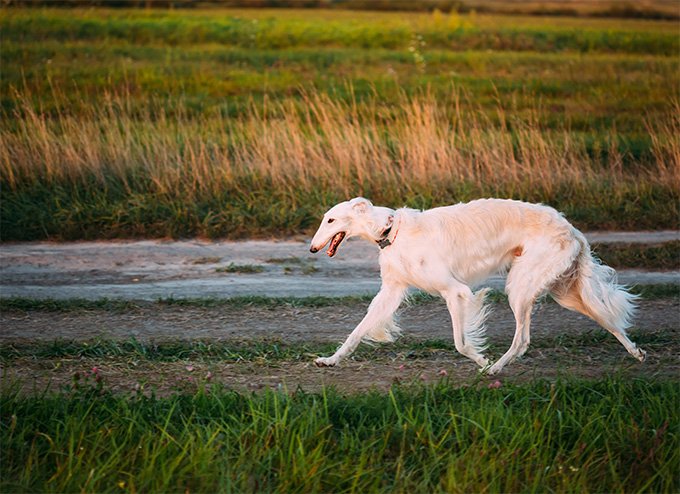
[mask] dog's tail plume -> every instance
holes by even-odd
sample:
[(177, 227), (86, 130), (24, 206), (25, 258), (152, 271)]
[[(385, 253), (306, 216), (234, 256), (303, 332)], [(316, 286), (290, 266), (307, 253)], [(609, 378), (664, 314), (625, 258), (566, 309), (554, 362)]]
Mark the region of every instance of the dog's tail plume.
[(580, 274), (579, 278), (581, 297), (595, 319), (607, 329), (616, 329), (623, 331), (630, 327), (636, 308), (636, 302), (639, 297), (629, 292), (626, 287), (618, 284), (616, 271), (608, 266), (602, 264), (590, 254), (590, 250), (586, 247), (579, 258), (579, 268)]
[(578, 235), (577, 239), (581, 245), (581, 249), (576, 261), (574, 270), (558, 292), (556, 300), (567, 308), (574, 309), (586, 314), (610, 331), (625, 333), (626, 329), (630, 327), (632, 319), (636, 310), (636, 302), (639, 297), (629, 292), (626, 287), (618, 284), (616, 271), (612, 268), (602, 264), (591, 253), (589, 244), (583, 235)]

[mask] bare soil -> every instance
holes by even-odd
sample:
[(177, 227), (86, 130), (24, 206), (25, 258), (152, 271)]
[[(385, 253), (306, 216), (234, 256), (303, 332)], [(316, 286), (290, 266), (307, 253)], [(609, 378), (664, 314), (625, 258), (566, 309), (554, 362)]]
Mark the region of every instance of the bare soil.
[[(649, 354), (643, 364), (630, 357), (613, 336), (597, 337), (602, 331), (593, 321), (548, 302), (538, 305), (533, 318), (532, 346), (526, 356), (509, 366), (499, 376), (479, 378), (475, 364), (453, 351), (436, 349), (411, 351), (408, 344), (432, 340), (448, 340), (452, 337), (449, 316), (442, 301), (406, 307), (400, 312), (400, 324), (404, 328), (405, 344), (380, 346), (368, 351), (364, 350), (338, 367), (320, 369), (311, 364), (315, 355), (306, 355), (294, 360), (253, 360), (238, 362), (224, 362), (213, 358), (168, 362), (126, 357), (36, 359), (27, 355), (2, 362), (3, 383), (18, 383), (28, 392), (70, 386), (76, 373), (87, 377), (95, 366), (108, 387), (120, 392), (151, 391), (162, 394), (178, 391), (191, 391), (202, 385), (217, 384), (241, 391), (278, 389), (315, 391), (330, 384), (345, 392), (357, 392), (373, 389), (384, 391), (395, 383), (431, 382), (445, 378), (456, 384), (495, 385), (540, 377), (550, 379), (559, 375), (596, 378), (614, 374), (678, 379), (680, 375), (680, 299), (642, 301), (633, 336)], [(239, 309), (228, 307), (199, 308), (152, 305), (128, 311), (85, 310), (69, 312), (32, 311), (9, 311), (0, 315), (0, 345), (32, 344), (57, 340), (91, 341), (97, 339), (127, 340), (132, 337), (144, 342), (155, 342), (203, 340), (242, 346), (250, 342), (275, 341), (287, 345), (341, 342), (362, 317), (368, 304), (358, 302), (318, 308), (281, 307), (273, 309), (258, 307)], [(492, 357), (497, 358), (509, 346), (514, 330), (512, 314), (505, 303), (496, 303), (487, 325)]]
[[(654, 300), (642, 302), (633, 334), (648, 352), (648, 360), (640, 365), (612, 336), (600, 337), (602, 330), (592, 321), (547, 302), (538, 306), (533, 317), (532, 346), (525, 357), (507, 367), (500, 376), (480, 379), (475, 365), (452, 350), (411, 351), (408, 344), (431, 340), (451, 341), (451, 323), (444, 303), (436, 302), (410, 306), (401, 311), (400, 325), (405, 329), (406, 343), (361, 351), (338, 367), (319, 369), (312, 364), (314, 354), (291, 360), (249, 360), (234, 362), (204, 359), (171, 362), (127, 356), (92, 358), (34, 358), (29, 352), (0, 360), (1, 386), (21, 385), (25, 391), (55, 389), (71, 385), (75, 374), (91, 378), (94, 366), (110, 388), (121, 391), (154, 390), (159, 393), (190, 389), (210, 383), (245, 391), (276, 388), (315, 390), (330, 384), (344, 391), (384, 390), (396, 382), (406, 383), (447, 379), (455, 383), (489, 384), (540, 377), (550, 378), (560, 375), (596, 377), (619, 372), (631, 377), (655, 375), (676, 379), (680, 376), (680, 300)], [(361, 295), (376, 292), (379, 286), (378, 248), (365, 242), (348, 241), (334, 259), (310, 254), (305, 239), (281, 241), (209, 242), (202, 241), (80, 242), (64, 244), (45, 242), (0, 244), (0, 297), (115, 299), (154, 301), (160, 298), (232, 297), (242, 295), (284, 297)], [(241, 346), (264, 341), (291, 345), (340, 343), (364, 316), (368, 303), (342, 301), (332, 307), (304, 307), (250, 308), (177, 306), (149, 302), (131, 310), (9, 311), (0, 314), (0, 345), (38, 345), (57, 340), (88, 342), (99, 339), (152, 342), (201, 340)], [(514, 331), (514, 319), (506, 304), (497, 303), (487, 325), (492, 358), (497, 358), (509, 347)], [(680, 239), (680, 231), (662, 232), (614, 233), (588, 233), (592, 242), (659, 242)], [(680, 283), (680, 272), (653, 273), (638, 271), (619, 272), (623, 283)], [(502, 288), (503, 278), (492, 279), (488, 285)]]
[[(160, 298), (223, 298), (254, 295), (273, 297), (337, 296), (375, 294), (379, 288), (378, 248), (365, 241), (353, 239), (345, 242), (334, 259), (329, 259), (324, 253), (310, 254), (307, 240), (292, 239), (271, 241), (211, 242), (198, 240), (184, 241), (139, 241), (58, 243), (42, 242), (0, 244), (0, 295), (4, 297), (49, 298), (59, 299), (82, 298), (93, 300), (105, 298), (154, 301)], [(665, 232), (587, 233), (588, 238), (600, 242), (654, 243), (680, 239), (680, 231)], [(634, 268), (634, 270), (619, 270), (619, 281), (626, 284), (680, 283), (680, 271), (651, 272)], [(498, 289), (504, 286), (503, 277), (493, 277), (484, 284)]]

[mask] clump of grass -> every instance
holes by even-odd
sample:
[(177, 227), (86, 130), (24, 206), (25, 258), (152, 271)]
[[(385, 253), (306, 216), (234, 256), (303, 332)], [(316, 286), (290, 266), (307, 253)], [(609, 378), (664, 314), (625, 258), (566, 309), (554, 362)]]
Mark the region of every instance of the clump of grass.
[(267, 263), (278, 264), (286, 264), (301, 265), (305, 263), (305, 261), (298, 257), (290, 256), (292, 257), (278, 258), (271, 258), (266, 260)]
[(305, 275), (311, 275), (320, 271), (313, 263), (314, 260), (311, 261), (302, 259), (298, 257), (287, 257), (285, 258), (272, 258), (267, 260), (266, 263), (278, 264), (282, 265), (285, 274), (291, 274), (298, 271)]
[(212, 256), (208, 256), (206, 257), (202, 257), (198, 258), (193, 261), (192, 260), (192, 264), (198, 265), (207, 264), (214, 264), (218, 263), (223, 259), (220, 257)]
[(232, 262), (229, 265), (216, 268), (215, 271), (219, 273), (230, 273), (249, 274), (253, 274), (260, 273), (264, 271), (264, 267), (260, 265), (244, 264), (236, 264)]
[(630, 243), (594, 244), (592, 247), (595, 253), (607, 264), (615, 268), (620, 267), (629, 268), (648, 269), (676, 270), (680, 269), (680, 241), (672, 241), (659, 244), (649, 245)]
[(105, 491), (117, 489), (148, 492), (193, 491), (281, 492), (286, 491), (380, 492), (579, 491), (677, 491), (680, 443), (672, 425), (677, 422), (680, 399), (677, 383), (642, 380), (607, 379), (598, 381), (563, 380), (517, 385), (455, 387), (445, 383), (434, 386), (395, 387), (387, 394), (342, 395), (328, 389), (319, 394), (267, 392), (260, 395), (245, 395), (208, 387), (193, 395), (177, 395), (166, 398), (112, 395), (104, 386), (75, 386), (66, 395), (23, 396), (4, 387), (0, 396), (0, 447), (4, 453), (0, 478), (2, 491)]

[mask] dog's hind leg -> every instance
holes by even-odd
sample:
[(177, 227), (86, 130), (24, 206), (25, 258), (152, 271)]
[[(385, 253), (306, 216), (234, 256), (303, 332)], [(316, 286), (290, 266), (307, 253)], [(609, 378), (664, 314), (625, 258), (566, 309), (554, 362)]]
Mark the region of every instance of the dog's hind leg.
[(508, 275), (506, 283), (506, 289), (510, 306), (515, 316), (516, 322), (516, 329), (512, 344), (506, 353), (489, 368), (489, 374), (496, 374), (506, 365), (525, 353), (530, 343), (530, 332), (531, 314), (535, 300), (545, 293), (561, 277), (570, 270), (573, 265), (579, 250), (579, 243), (566, 241), (560, 243), (529, 246), (525, 246), (522, 256), (516, 259)]
[(491, 367), (488, 372), (491, 375), (498, 373), (504, 366), (510, 363), (525, 353), (530, 343), (530, 329), (531, 315), (536, 296), (532, 293), (515, 296), (509, 296), (510, 300), (510, 305), (516, 320), (516, 328), (512, 343), (507, 352), (496, 362)]
[(397, 310), (405, 295), (407, 286), (383, 283), (381, 289), (369, 306), (367, 313), (363, 319), (352, 332), (345, 341), (331, 357), (320, 357), (315, 360), (315, 364), (320, 367), (327, 366), (335, 366), (344, 358), (351, 354), (365, 337), (370, 336), (382, 327), (391, 326), (393, 313)]
[(588, 304), (583, 297), (581, 284), (590, 280), (575, 279), (568, 285), (557, 285), (551, 289), (551, 295), (560, 305), (570, 310), (576, 311), (587, 316), (599, 324), (617, 338), (630, 354), (639, 360), (644, 361), (646, 357), (646, 352), (638, 347), (628, 336), (626, 330), (629, 315), (634, 311), (633, 303), (635, 298), (622, 288), (615, 286), (611, 288), (606, 285), (604, 289), (609, 291), (608, 299), (618, 301), (620, 309), (616, 311), (609, 309), (611, 305), (606, 305), (592, 297), (597, 302)]
[(487, 312), (484, 306), (484, 299), (488, 290), (483, 290), (474, 294), (468, 286), (457, 283), (441, 293), (447, 304), (452, 320), (454, 344), (458, 352), (474, 361), (482, 368), (488, 366), (488, 360), (481, 354), (484, 350), (483, 325)]

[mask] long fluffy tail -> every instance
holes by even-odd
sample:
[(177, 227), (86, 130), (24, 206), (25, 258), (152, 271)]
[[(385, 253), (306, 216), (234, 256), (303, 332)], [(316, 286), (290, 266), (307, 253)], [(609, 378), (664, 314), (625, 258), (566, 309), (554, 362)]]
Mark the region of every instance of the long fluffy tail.
[(591, 253), (590, 248), (585, 238), (581, 234), (578, 239), (581, 244), (582, 248), (577, 259), (577, 283), (581, 300), (593, 319), (609, 330), (618, 330), (624, 332), (630, 325), (636, 310), (636, 302), (639, 297), (629, 292), (626, 287), (618, 284), (616, 271), (610, 267), (602, 264)]

